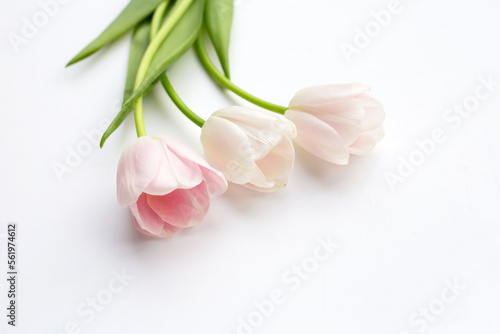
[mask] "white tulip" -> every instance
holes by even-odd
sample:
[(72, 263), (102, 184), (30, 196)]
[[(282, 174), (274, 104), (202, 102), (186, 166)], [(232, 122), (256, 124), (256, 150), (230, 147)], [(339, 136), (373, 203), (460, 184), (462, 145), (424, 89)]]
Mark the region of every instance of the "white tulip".
[(234, 106), (215, 111), (203, 126), (201, 133), (201, 141), (207, 160), (213, 167), (222, 172), (228, 181), (246, 186), (256, 190), (268, 192), (277, 190), (285, 186), (294, 162), (295, 153), (291, 139), (296, 136), (296, 129), (294, 124), (282, 116), (266, 111)]

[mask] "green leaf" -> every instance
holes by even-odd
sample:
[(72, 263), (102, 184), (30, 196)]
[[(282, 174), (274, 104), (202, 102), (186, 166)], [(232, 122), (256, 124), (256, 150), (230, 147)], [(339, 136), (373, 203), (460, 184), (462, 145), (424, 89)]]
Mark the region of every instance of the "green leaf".
[[(137, 74), (138, 68), (144, 53), (149, 43), (149, 33), (151, 24), (149, 18), (148, 18), (136, 26), (134, 30), (130, 47), (129, 56), (127, 75), (124, 93), (123, 101), (127, 100), (130, 97), (134, 90), (135, 79)], [(100, 146), (102, 147), (109, 136), (117, 129), (132, 110), (133, 105), (131, 104), (121, 109), (121, 110), (106, 130), (101, 139)]]
[(213, 44), (225, 75), (229, 78), (230, 77), (229, 64), (229, 44), (233, 13), (233, 0), (207, 0), (205, 12), (205, 25), (210, 38)]
[(130, 47), (129, 56), (127, 75), (125, 87), (124, 94), (123, 102), (130, 97), (134, 90), (135, 81), (139, 65), (146, 50), (149, 44), (149, 34), (151, 26), (151, 21), (148, 19), (140, 23), (134, 30)]
[(162, 1), (163, 0), (131, 0), (127, 6), (113, 22), (93, 41), (88, 45), (69, 62), (66, 66), (69, 66), (91, 55), (107, 44), (115, 40), (130, 30), (151, 14)]
[(129, 105), (140, 96), (143, 95), (149, 86), (159, 79), (160, 75), (176, 60), (190, 48), (200, 33), (203, 20), (203, 16), (204, 0), (195, 0), (184, 15), (163, 42), (154, 56), (150, 66), (142, 82), (124, 104), (125, 107)]

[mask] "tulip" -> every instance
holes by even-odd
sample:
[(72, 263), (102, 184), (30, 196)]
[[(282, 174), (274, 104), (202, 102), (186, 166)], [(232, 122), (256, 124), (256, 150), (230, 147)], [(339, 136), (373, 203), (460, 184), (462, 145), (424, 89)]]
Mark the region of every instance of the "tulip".
[(179, 232), (185, 228), (199, 224), (207, 212), (210, 201), (210, 195), (219, 195), (227, 189), (227, 182), (221, 173), (208, 165), (201, 157), (180, 142), (166, 136), (152, 137), (142, 136), (130, 143), (122, 154), (119, 162), (117, 176), (117, 194), (119, 204), (123, 207), (128, 206), (133, 216), (136, 228), (142, 233), (162, 237), (169, 237)]
[(380, 102), (367, 93), (370, 87), (359, 83), (338, 84), (318, 86), (307, 88), (300, 91), (293, 97), (285, 114), (286, 118), (291, 120), (297, 126), (297, 134), (296, 143), (311, 153), (329, 162), (342, 165), (348, 164), (350, 154), (362, 155), (372, 150), (377, 143), (384, 137), (384, 131), (382, 126), (385, 116), (384, 109)]
[(201, 142), (208, 162), (215, 168), (221, 171), (228, 181), (246, 186), (258, 191), (269, 192), (277, 190), (285, 186), (294, 162), (295, 153), (291, 139), (296, 136), (296, 130), (294, 124), (282, 116), (263, 110), (256, 110), (243, 107), (233, 106), (214, 112), (203, 125), (201, 132)]

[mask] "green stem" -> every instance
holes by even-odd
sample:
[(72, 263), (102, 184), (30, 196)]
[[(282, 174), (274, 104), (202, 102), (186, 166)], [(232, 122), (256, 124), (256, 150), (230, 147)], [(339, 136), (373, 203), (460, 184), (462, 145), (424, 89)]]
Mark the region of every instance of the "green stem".
[(134, 116), (137, 135), (139, 137), (146, 136), (146, 132), (144, 123), (143, 110), (143, 97), (141, 94), (141, 96), (137, 98), (134, 102)]
[(205, 121), (186, 106), (184, 102), (180, 98), (173, 88), (168, 78), (164, 72), (160, 77), (160, 80), (165, 90), (175, 104), (187, 118), (200, 127), (204, 125)]
[(160, 28), (161, 22), (168, 6), (169, 2), (169, 0), (164, 0), (155, 10), (151, 22), (150, 37), (151, 42), (157, 34)]
[[(155, 54), (162, 43), (183, 15), (192, 3), (195, 0), (177, 0), (174, 5), (170, 13), (161, 27), (147, 48), (139, 66), (134, 87), (136, 90), (143, 80)], [(146, 135), (144, 124), (142, 101), (142, 96), (134, 100), (134, 114), (138, 138)]]
[[(197, 115), (190, 109), (186, 105), (180, 98), (173, 88), (168, 78), (165, 73), (162, 73), (160, 77), (161, 82), (163, 87), (174, 103), (181, 111), (184, 115), (188, 117), (191, 121), (200, 127), (202, 127), (205, 121)], [(166, 0), (160, 4), (155, 11), (152, 18), (151, 30), (150, 35), (150, 39), (153, 40), (157, 34), (160, 26), (161, 20), (168, 6), (169, 0)]]
[(254, 104), (263, 108), (280, 114), (284, 114), (289, 108), (287, 107), (274, 104), (261, 99), (254, 96), (245, 91), (234, 84), (225, 76), (218, 70), (209, 57), (205, 48), (202, 36), (200, 36), (197, 40), (195, 44), (195, 48), (197, 52), (198, 57), (205, 68), (217, 81), (225, 87), (241, 97)]
[[(165, 73), (162, 73), (160, 77), (161, 82), (163, 87), (174, 103), (181, 111), (188, 118), (194, 123), (200, 127), (202, 127), (205, 121), (197, 115), (190, 109), (186, 105), (180, 98), (173, 88), (168, 78)], [(153, 15), (152, 20), (150, 38), (152, 41), (157, 34), (161, 20), (165, 12), (168, 5), (169, 0), (166, 0), (158, 6)]]

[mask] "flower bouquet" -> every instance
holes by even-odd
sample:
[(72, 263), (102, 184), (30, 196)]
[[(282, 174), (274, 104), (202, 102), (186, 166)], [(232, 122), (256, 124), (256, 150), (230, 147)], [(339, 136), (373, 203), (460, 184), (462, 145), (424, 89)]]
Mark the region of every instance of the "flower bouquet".
[[(348, 165), (350, 154), (362, 155), (372, 150), (384, 135), (383, 127), (384, 111), (381, 103), (371, 96), (367, 85), (356, 83), (323, 85), (302, 89), (293, 96), (286, 107), (265, 101), (243, 90), (231, 81), (229, 61), (229, 44), (233, 13), (233, 0), (131, 0), (125, 9), (102, 33), (71, 60), (68, 65), (75, 64), (132, 30), (128, 66), (122, 108), (101, 138), (101, 147), (129, 114), (134, 113), (137, 138), (126, 146), (119, 161), (117, 176), (117, 193), (119, 205), (130, 208), (137, 229), (144, 234), (160, 237), (170, 237), (187, 228), (201, 223), (209, 208), (211, 197), (223, 194), (230, 182), (263, 192), (273, 192), (286, 186), (295, 158), (294, 143), (301, 146), (310, 153), (333, 164)], [(167, 69), (190, 48), (194, 48), (200, 62), (217, 84), (254, 104), (256, 108), (230, 106), (216, 111), (206, 120), (202, 119), (181, 100), (168, 79)], [(147, 136), (143, 116), (143, 100), (159, 82), (177, 107), (188, 119), (201, 128), (200, 138), (206, 160), (178, 140), (164, 135)], [(208, 42), (216, 51), (217, 63), (210, 58), (207, 51)]]

